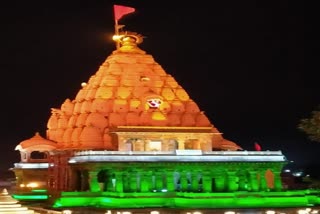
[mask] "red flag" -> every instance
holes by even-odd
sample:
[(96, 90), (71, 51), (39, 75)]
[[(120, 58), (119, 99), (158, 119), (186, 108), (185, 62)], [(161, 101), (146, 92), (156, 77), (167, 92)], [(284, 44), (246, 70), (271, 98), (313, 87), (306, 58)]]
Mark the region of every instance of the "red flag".
[(135, 8), (124, 6), (118, 5), (114, 5), (114, 16), (116, 21), (117, 21), (123, 17), (123, 16), (127, 14), (132, 13), (135, 11)]
[(254, 146), (256, 151), (261, 151), (261, 146), (257, 143), (255, 143)]

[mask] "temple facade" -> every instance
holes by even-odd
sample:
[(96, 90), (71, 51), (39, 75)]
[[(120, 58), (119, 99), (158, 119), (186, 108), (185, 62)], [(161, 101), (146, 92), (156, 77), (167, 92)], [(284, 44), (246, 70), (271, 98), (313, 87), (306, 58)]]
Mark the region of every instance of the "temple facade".
[[(233, 198), (236, 193), (279, 192), (283, 190), (280, 173), (287, 161), (281, 151), (245, 151), (237, 144), (224, 138), (222, 134), (213, 124), (178, 82), (159, 65), (151, 55), (137, 47), (143, 40), (141, 35), (131, 32), (124, 32), (116, 39), (120, 46), (106, 59), (95, 73), (81, 87), (75, 98), (65, 100), (59, 108), (53, 108), (47, 123), (47, 131), (44, 137), (37, 133), (32, 137), (19, 143), (15, 149), (21, 153), (21, 161), (15, 164), (13, 169), (17, 178), (17, 195), (40, 189), (46, 190), (52, 204), (57, 207), (76, 206), (122, 207), (124, 200), (127, 207), (183, 207), (191, 203), (196, 207), (211, 207), (222, 198)], [(93, 203), (92, 198), (97, 199)]]

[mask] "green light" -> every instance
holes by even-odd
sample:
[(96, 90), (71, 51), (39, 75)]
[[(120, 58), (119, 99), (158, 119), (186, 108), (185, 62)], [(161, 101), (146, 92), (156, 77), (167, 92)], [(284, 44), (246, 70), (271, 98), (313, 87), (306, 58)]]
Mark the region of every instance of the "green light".
[(47, 192), (47, 190), (45, 189), (36, 189), (32, 190), (32, 192)]
[(17, 195), (15, 194), (11, 196), (14, 198), (20, 200), (46, 200), (48, 199), (48, 195)]
[(108, 208), (191, 208), (247, 208), (270, 207), (290, 207), (309, 206), (312, 204), (320, 204), (319, 191), (313, 193), (303, 190), (299, 191), (275, 192), (246, 192), (248, 191), (229, 193), (190, 193), (186, 192), (172, 193), (129, 193), (122, 195), (111, 195), (106, 192), (94, 193), (96, 194), (81, 192), (64, 192), (61, 198), (57, 199), (52, 207), (58, 208), (65, 207), (85, 207)]

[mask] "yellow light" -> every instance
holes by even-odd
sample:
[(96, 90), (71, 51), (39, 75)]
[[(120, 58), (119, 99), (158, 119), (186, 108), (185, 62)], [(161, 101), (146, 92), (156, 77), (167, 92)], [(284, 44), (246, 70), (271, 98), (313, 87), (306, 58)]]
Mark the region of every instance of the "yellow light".
[(276, 212), (272, 210), (268, 210), (267, 212), (266, 210), (266, 214), (275, 214)]
[(115, 35), (111, 38), (115, 41), (118, 41), (124, 36), (120, 35)]
[(25, 187), (25, 184), (20, 184), (20, 187)]
[(309, 213), (305, 210), (304, 210), (301, 209), (296, 212), (299, 214), (305, 214)]
[(35, 182), (27, 184), (27, 187), (31, 188), (35, 188), (39, 186), (38, 183), (33, 183)]

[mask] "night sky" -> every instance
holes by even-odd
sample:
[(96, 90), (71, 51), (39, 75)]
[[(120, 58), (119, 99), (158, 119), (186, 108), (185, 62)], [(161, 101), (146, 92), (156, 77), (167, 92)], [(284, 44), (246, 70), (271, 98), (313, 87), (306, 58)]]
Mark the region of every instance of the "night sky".
[(126, 1), (93, 0), (81, 1), (16, 1), (0, 3), (0, 41), (1, 101), (0, 170), (6, 170), (20, 160), (19, 153), (13, 149), (23, 140), (30, 138), (37, 132), (45, 136), (46, 125), (52, 108), (59, 108), (66, 98), (74, 98), (80, 88), (81, 83), (88, 80), (116, 47), (111, 38), (114, 32), (113, 4), (120, 4), (137, 8), (136, 12), (125, 16), (120, 20), (120, 24), (126, 25), (124, 29), (138, 32), (146, 37), (140, 48), (151, 54), (167, 73), (172, 75), (206, 114), (224, 137), (235, 142), (246, 150), (254, 150), (254, 142), (258, 142), (264, 150), (281, 150), (288, 159), (302, 165), (319, 164), (320, 143), (309, 141), (306, 135), (297, 129), (299, 120), (308, 116), (320, 104), (319, 63), (319, 14), (315, 5), (307, 5), (301, 1), (184, 1), (180, 6), (178, 1), (152, 1), (148, 0)]

